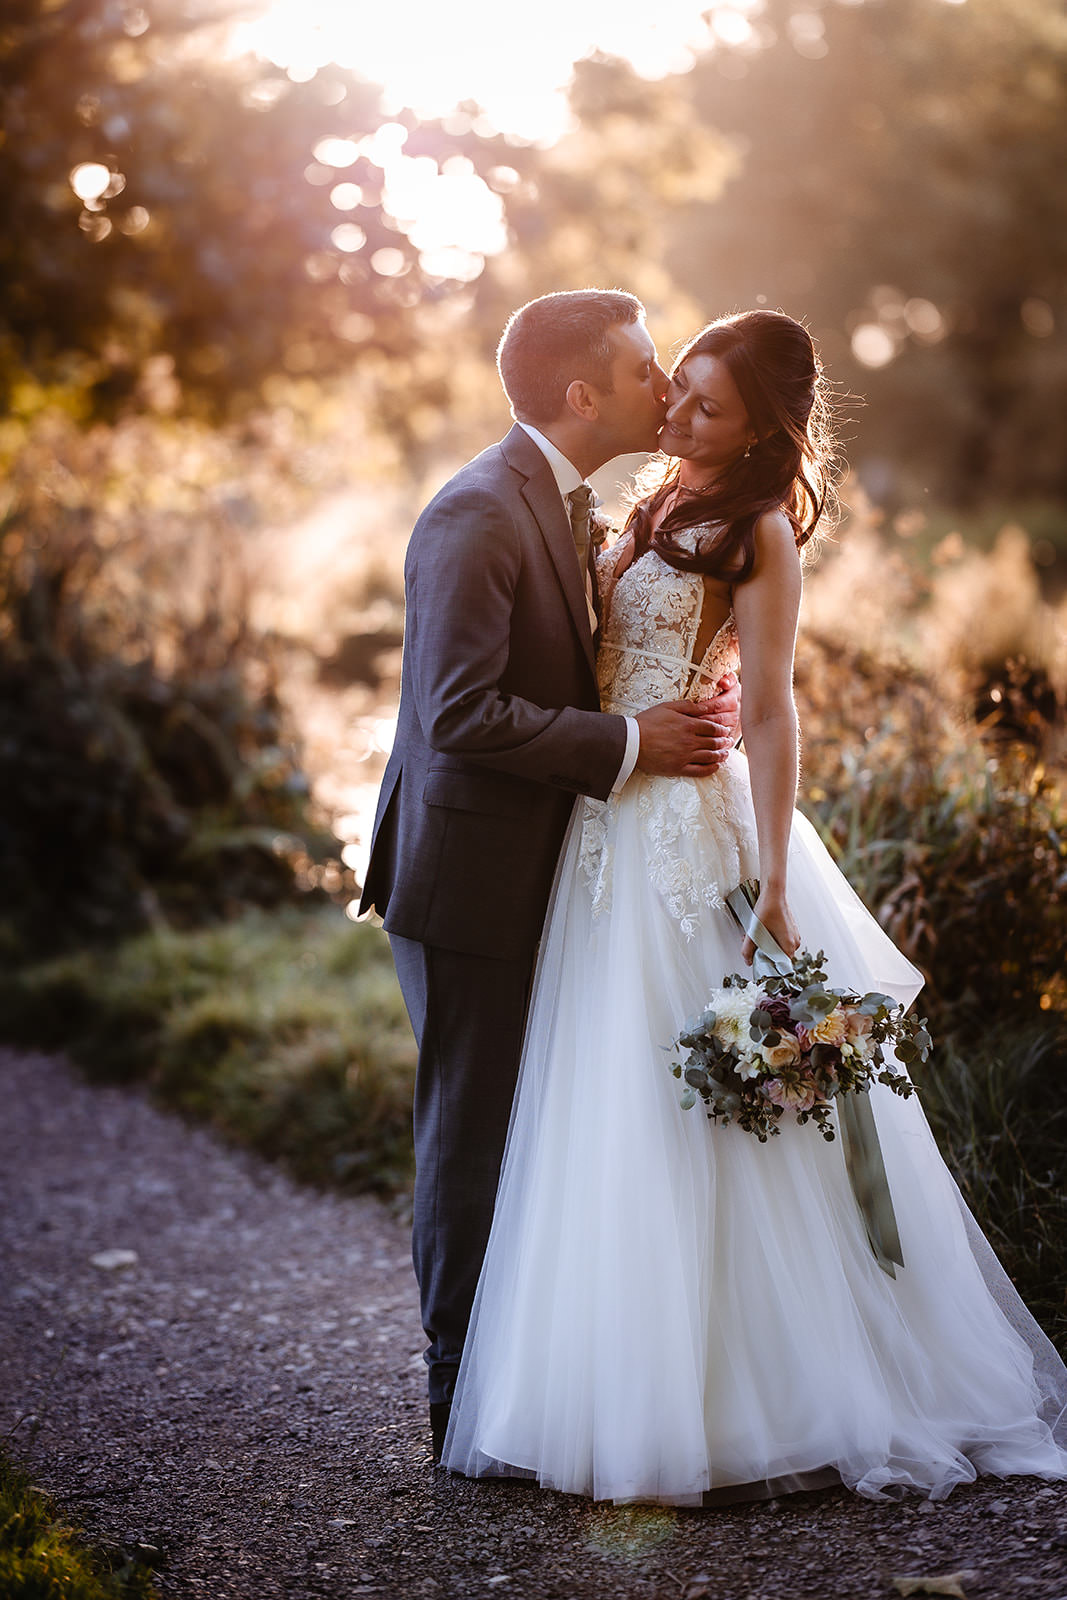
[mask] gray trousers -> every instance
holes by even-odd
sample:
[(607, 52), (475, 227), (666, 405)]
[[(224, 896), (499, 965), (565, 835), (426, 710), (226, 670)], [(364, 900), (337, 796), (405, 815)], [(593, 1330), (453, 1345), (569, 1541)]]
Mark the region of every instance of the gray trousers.
[(469, 955), (389, 935), (399, 981), (419, 1049), (413, 1114), (416, 1167), (413, 1216), (413, 1260), (420, 1293), (423, 1326), (430, 1343), (425, 1355), (431, 1404), (452, 1399), (476, 1286), (488, 1237), (520, 1059), (525, 1012), (535, 952), (517, 961)]

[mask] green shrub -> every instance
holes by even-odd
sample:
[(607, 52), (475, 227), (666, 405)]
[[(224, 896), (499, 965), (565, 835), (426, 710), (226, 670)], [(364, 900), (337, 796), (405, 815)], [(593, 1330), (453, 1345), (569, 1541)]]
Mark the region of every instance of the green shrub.
[(1043, 1014), (1067, 1010), (1061, 955), (1067, 946), (1067, 815), (1058, 792), (1031, 751), (1020, 745), (984, 743), (975, 725), (957, 710), (944, 707), (935, 687), (907, 669), (813, 641), (807, 646), (802, 689), (806, 709), (803, 804), (843, 871), (898, 945), (925, 973), (924, 1004), (939, 1035), (960, 1027), (1038, 1024)]
[(250, 592), (226, 518), (206, 485), (148, 483), (143, 504), (131, 502), (129, 451), (136, 445), (161, 476), (169, 447), (178, 471), (187, 465), (159, 429), (144, 442), (117, 432), (96, 443), (56, 436), (57, 459), (44, 440), (29, 441), (13, 462), (0, 503), (0, 870), (10, 937), (37, 955), (125, 934), (164, 920), (187, 925), (251, 904), (274, 905), (300, 896), (309, 858), (329, 852), (333, 840), (313, 823), (298, 749), (287, 732), (278, 693), (278, 666), (271, 644), (250, 626)]

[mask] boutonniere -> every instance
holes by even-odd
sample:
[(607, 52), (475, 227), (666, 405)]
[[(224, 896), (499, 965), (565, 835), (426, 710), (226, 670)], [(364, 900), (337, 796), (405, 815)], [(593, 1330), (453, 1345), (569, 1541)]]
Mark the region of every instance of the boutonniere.
[(614, 525), (608, 517), (602, 513), (598, 506), (591, 509), (589, 527), (591, 543), (599, 549), (615, 530)]

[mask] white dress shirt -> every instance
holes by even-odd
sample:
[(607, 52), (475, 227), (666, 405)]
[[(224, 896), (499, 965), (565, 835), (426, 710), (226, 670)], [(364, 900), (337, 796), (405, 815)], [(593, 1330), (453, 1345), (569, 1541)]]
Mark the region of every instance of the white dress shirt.
[[(552, 442), (530, 424), (519, 420), (519, 424), (545, 457), (554, 477), (569, 519), (569, 509), (566, 498), (570, 492), (586, 483), (579, 471)], [(636, 765), (640, 749), (640, 729), (635, 717), (627, 716), (627, 743), (621, 767), (612, 788), (613, 792), (619, 792), (631, 775)], [(591, 576), (586, 573), (586, 595), (591, 631), (596, 629), (596, 615), (592, 602)]]

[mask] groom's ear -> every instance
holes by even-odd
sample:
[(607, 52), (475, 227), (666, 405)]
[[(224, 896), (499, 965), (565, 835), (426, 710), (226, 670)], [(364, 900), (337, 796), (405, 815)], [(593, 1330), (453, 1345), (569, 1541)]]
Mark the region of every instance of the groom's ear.
[(575, 379), (569, 384), (565, 394), (567, 409), (586, 422), (596, 422), (599, 417), (599, 406), (596, 392), (585, 380)]

